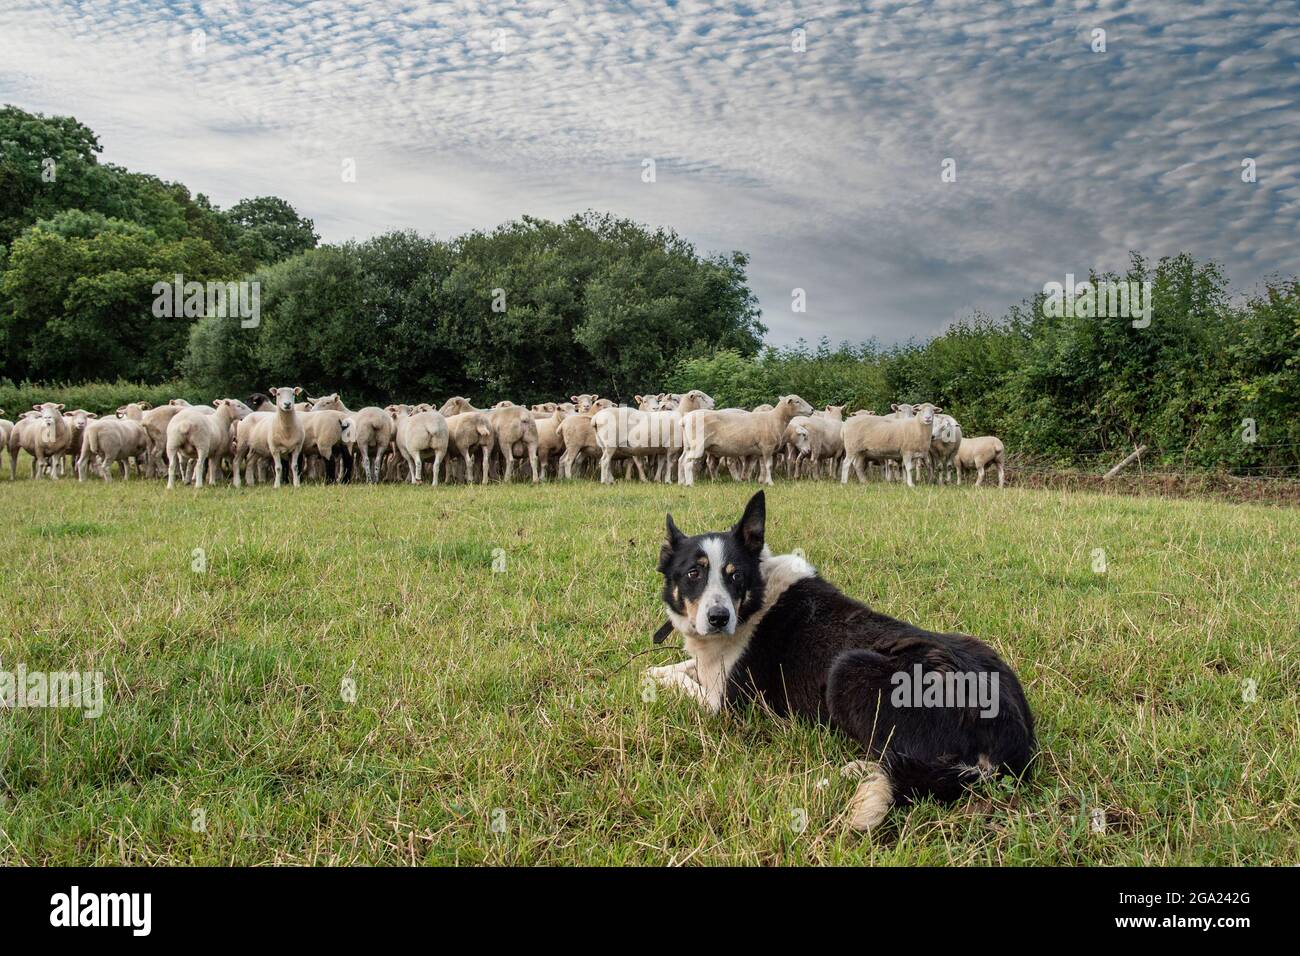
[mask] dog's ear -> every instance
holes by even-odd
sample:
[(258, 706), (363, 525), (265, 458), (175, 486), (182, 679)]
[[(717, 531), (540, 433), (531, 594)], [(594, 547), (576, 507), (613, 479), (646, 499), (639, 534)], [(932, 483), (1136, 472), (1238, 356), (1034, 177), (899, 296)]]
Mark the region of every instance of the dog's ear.
[(764, 543), (765, 521), (765, 499), (764, 492), (760, 490), (750, 499), (739, 521), (733, 529), (733, 533), (743, 546), (753, 554), (761, 553)]
[(661, 548), (657, 570), (661, 573), (666, 571), (671, 561), (673, 555), (680, 542), (686, 537), (676, 526), (670, 513), (666, 516), (666, 536)]

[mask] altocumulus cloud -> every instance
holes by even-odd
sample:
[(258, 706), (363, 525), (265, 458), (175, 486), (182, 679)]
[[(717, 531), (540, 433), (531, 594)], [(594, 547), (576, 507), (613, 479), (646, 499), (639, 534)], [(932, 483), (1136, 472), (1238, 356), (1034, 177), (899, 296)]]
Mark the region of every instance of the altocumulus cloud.
[[(1156, 256), (1184, 250), (1221, 261), (1239, 287), (1295, 270), (1300, 202), (1300, 21), (1293, 8), (1242, 0), (1026, 3), (884, 3), (526, 2), (521, 3), (237, 0), (187, 2), (11, 0), (0, 9), (0, 99), (28, 108), (75, 115), (100, 133), (109, 160), (185, 182), (223, 204), (254, 194), (280, 194), (314, 217), (329, 241), (407, 226), (446, 235), (528, 213), (555, 218), (592, 207), (676, 228), (705, 250), (745, 249), (773, 340), (925, 336), (972, 307), (996, 312), (1064, 273), (1123, 267), (1131, 248)], [(794, 287), (806, 289), (808, 312), (790, 312)], [(1256, 160), (1258, 182), (1241, 182), (1241, 160)], [(957, 182), (940, 182), (943, 159), (956, 160)], [(656, 183), (641, 182), (645, 158), (656, 159)], [(343, 160), (356, 161), (356, 183), (341, 182)], [(1106, 52), (1093, 51), (1093, 30), (1106, 30)], [(804, 52), (793, 50), (794, 30), (804, 30)]]

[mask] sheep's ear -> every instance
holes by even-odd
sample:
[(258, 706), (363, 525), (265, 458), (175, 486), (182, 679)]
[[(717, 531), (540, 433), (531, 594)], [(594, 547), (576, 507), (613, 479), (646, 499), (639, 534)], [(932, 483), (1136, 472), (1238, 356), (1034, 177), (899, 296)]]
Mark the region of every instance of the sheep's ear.
[(142, 410), (147, 410), (153, 407), (150, 402), (140, 402), (136, 404), (138, 404)]
[(215, 407), (220, 407), (223, 400), (218, 398), (212, 401), (212, 405)]
[(661, 573), (666, 571), (671, 561), (673, 554), (681, 542), (686, 536), (677, 528), (669, 512), (666, 517), (666, 533), (664, 542), (662, 543), (657, 570)]
[(60, 411), (64, 410), (66, 406), (64, 404), (60, 403), (56, 406)]
[(935, 407), (934, 410), (934, 414), (938, 414), (943, 412), (943, 408), (941, 407)]
[(42, 409), (42, 405), (38, 404), (33, 404), (32, 409), (36, 411), (41, 411)]
[(634, 401), (638, 404), (642, 403), (646, 399), (641, 395), (634, 395)]
[(764, 544), (765, 522), (765, 499), (764, 492), (760, 490), (749, 501), (740, 520), (732, 531), (746, 549), (755, 554), (761, 552)]
[(897, 411), (899, 407), (897, 403), (891, 403), (891, 410), (896, 411)]
[(97, 413), (87, 413), (87, 418), (90, 419), (94, 419), (99, 417)]
[(303, 391), (301, 387), (295, 387), (294, 392), (295, 396), (301, 395)]

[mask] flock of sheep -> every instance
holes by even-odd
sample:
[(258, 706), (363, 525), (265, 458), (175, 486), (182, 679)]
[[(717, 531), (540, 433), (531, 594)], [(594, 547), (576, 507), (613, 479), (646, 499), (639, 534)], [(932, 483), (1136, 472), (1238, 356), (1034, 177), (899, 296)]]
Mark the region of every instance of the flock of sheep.
[(997, 437), (965, 438), (957, 421), (932, 404), (897, 404), (883, 417), (865, 409), (845, 418), (843, 405), (816, 411), (798, 395), (782, 396), (774, 406), (718, 409), (703, 391), (637, 396), (635, 409), (590, 394), (524, 407), (505, 400), (489, 409), (475, 409), (466, 398), (452, 397), (438, 409), (428, 404), (347, 409), (337, 393), (303, 400), (302, 388), (282, 387), (243, 400), (219, 398), (209, 406), (192, 406), (181, 398), (157, 408), (141, 401), (121, 406), (113, 419), (50, 402), (36, 405), (15, 423), (0, 417), (0, 442), (9, 450), (9, 478), (14, 479), (20, 451), (32, 455), (32, 476), (60, 477), (68, 458), (81, 481), (92, 471), (108, 481), (115, 462), (125, 479), (132, 461), (138, 477), (167, 475), (169, 489), (177, 481), (211, 485), (228, 470), (235, 485), (271, 480), (279, 487), (286, 467), (295, 487), (302, 477), (337, 480), (422, 482), (427, 467), (434, 486), (442, 479), (467, 481), (511, 480), (516, 464), (527, 458), (534, 483), (545, 479), (549, 468), (569, 479), (587, 461), (604, 483), (613, 483), (615, 461), (645, 482), (649, 468), (655, 480), (691, 485), (702, 463), (713, 478), (724, 464), (734, 479), (773, 483), (774, 466), (791, 478), (839, 475), (846, 484), (851, 470), (864, 482), (869, 467), (878, 466), (887, 481), (897, 467), (910, 487), (923, 466), (939, 484), (972, 468), (980, 485), (987, 466), (996, 466), (999, 487), (1004, 483), (1004, 448)]

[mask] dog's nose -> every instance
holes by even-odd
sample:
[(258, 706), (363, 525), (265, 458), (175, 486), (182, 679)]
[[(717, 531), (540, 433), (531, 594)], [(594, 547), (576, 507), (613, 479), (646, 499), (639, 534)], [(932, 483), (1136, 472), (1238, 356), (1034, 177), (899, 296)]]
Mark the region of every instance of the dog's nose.
[(730, 618), (730, 614), (727, 609), (719, 607), (713, 607), (707, 613), (707, 620), (710, 625), (715, 628), (722, 628), (727, 624)]

